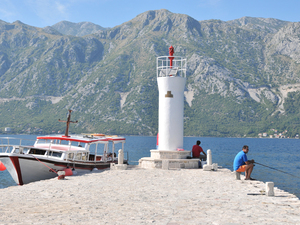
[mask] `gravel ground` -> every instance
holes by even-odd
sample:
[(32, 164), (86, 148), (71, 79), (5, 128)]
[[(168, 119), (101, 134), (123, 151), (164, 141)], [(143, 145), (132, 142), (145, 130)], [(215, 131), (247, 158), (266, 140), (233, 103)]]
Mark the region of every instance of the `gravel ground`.
[(108, 170), (92, 172), (87, 174), (67, 177), (63, 180), (53, 179), (36, 182), (21, 186), (15, 186), (0, 190), (1, 195), (0, 208), (0, 224), (167, 224), (171, 225), (180, 224), (291, 224), (300, 224), (300, 201), (296, 196), (278, 189), (275, 184), (275, 196), (270, 197), (265, 195), (265, 183), (258, 181), (251, 181), (241, 180), (235, 180), (235, 176), (227, 169), (220, 169), (216, 171), (205, 171), (198, 169), (165, 170), (157, 169), (142, 169), (137, 166), (132, 166), (126, 170)]

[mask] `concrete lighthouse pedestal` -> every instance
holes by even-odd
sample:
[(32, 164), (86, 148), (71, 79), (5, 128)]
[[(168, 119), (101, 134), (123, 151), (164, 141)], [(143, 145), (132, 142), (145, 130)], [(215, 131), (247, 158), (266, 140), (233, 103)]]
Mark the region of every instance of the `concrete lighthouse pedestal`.
[(151, 154), (151, 157), (146, 157), (139, 160), (139, 165), (144, 168), (161, 168), (165, 169), (176, 168), (198, 168), (199, 159), (188, 159), (191, 155), (191, 151), (183, 151), (183, 134), (184, 128), (183, 124), (184, 114), (184, 92), (186, 80), (186, 59), (179, 56), (173, 56), (174, 49), (171, 45), (169, 49), (169, 56), (162, 56), (157, 58), (157, 79), (159, 94), (159, 131), (158, 150), (150, 150)]
[(185, 168), (187, 169), (198, 168), (198, 165), (199, 159), (187, 159), (187, 157), (191, 155), (191, 151), (172, 151), (154, 150), (150, 150), (151, 154), (151, 157), (145, 157), (140, 159), (139, 162), (139, 166), (143, 168), (152, 169), (172, 169)]

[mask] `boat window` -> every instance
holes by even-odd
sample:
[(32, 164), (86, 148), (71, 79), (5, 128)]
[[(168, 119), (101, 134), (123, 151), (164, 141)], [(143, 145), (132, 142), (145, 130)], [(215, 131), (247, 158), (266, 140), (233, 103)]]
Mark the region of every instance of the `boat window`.
[(62, 155), (62, 153), (58, 152), (53, 152), (52, 155), (52, 157), (59, 157), (59, 159)]
[(95, 154), (95, 152), (96, 144), (89, 144), (88, 149), (90, 152), (91, 153)]
[(60, 144), (65, 145), (69, 145), (69, 141), (65, 140), (60, 140)]
[(95, 157), (95, 155), (94, 154), (90, 154), (89, 157), (88, 161), (89, 160), (90, 161), (94, 161)]
[(68, 153), (68, 159), (73, 160), (74, 156), (74, 153)]
[(105, 145), (100, 144), (96, 144), (92, 143), (94, 144), (90, 144), (88, 149), (90, 152), (91, 153), (95, 154), (96, 151), (96, 155), (102, 155), (105, 149)]
[(81, 147), (83, 146), (79, 143), (81, 142), (73, 141), (71, 142), (70, 140), (69, 145), (77, 147)]
[(20, 153), (20, 152), (19, 148), (14, 148), (13, 153)]
[(20, 151), (24, 154), (27, 154), (28, 153), (30, 149), (28, 148), (24, 148)]
[(46, 151), (45, 150), (37, 149), (30, 149), (29, 154), (44, 155), (45, 155)]
[(82, 154), (83, 153), (77, 153), (76, 156), (76, 160), (81, 160)]
[(82, 158), (82, 160), (86, 161), (87, 159), (87, 157), (88, 153), (83, 153)]
[(37, 142), (39, 144), (44, 144), (49, 143), (49, 140), (45, 139), (38, 139)]

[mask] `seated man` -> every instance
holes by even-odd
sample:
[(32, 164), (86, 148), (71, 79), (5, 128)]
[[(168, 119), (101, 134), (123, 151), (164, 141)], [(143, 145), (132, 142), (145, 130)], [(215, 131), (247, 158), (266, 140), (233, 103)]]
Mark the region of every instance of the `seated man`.
[(250, 177), (250, 176), (253, 170), (254, 164), (254, 160), (248, 160), (246, 155), (249, 151), (249, 147), (246, 145), (244, 145), (241, 151), (236, 155), (234, 160), (233, 167), (234, 171), (239, 172), (245, 172), (245, 180), (256, 180)]
[[(202, 161), (206, 161), (206, 157), (207, 157), (206, 153), (205, 153), (200, 145), (202, 143), (198, 140), (197, 139), (196, 145), (193, 146), (192, 151), (192, 158), (198, 158)], [(204, 154), (202, 155), (201, 156), (201, 151)]]
[(108, 153), (107, 156), (107, 161), (112, 161), (112, 153)]

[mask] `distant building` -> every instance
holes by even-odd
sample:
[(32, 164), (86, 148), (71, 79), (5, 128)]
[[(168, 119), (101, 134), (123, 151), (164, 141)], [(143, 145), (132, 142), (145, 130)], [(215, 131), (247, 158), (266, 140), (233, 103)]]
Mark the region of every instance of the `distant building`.
[(11, 128), (9, 127), (5, 127), (5, 132), (11, 132)]

